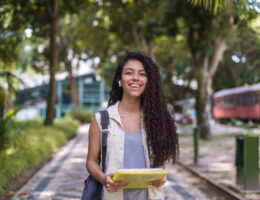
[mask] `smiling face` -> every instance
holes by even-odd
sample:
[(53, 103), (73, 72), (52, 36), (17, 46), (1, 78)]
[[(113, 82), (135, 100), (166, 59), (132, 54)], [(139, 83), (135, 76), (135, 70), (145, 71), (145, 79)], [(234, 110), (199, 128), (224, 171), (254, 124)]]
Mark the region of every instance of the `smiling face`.
[(123, 90), (123, 96), (139, 98), (143, 93), (145, 90), (147, 83), (147, 75), (143, 66), (141, 62), (137, 60), (129, 60), (124, 66), (122, 71), (121, 78), (121, 83)]

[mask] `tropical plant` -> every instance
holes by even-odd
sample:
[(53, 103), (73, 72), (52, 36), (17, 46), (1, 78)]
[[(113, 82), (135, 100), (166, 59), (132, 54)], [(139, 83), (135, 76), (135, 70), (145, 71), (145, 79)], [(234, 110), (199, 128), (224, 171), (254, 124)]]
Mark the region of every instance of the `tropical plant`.
[(223, 9), (227, 10), (231, 10), (233, 6), (233, 0), (188, 0), (191, 4), (197, 6), (197, 5), (202, 6), (209, 11), (215, 14), (222, 11)]
[(11, 72), (11, 70), (5, 70), (1, 71), (0, 72), (0, 81), (6, 84), (6, 87), (0, 86), (0, 151), (4, 149), (5, 149), (6, 139), (6, 134), (8, 131), (8, 124), (11, 119), (21, 108), (22, 107), (18, 107), (14, 108), (12, 101), (11, 95), (14, 94), (15, 90), (15, 82), (19, 82), (19, 83), (23, 84), (23, 82), (18, 76)]
[(8, 123), (13, 116), (21, 109), (21, 107), (10, 109), (7, 111), (5, 110), (6, 104), (6, 97), (4, 91), (4, 90), (0, 85), (0, 150), (1, 152), (4, 148), (5, 150), (5, 138), (8, 129)]

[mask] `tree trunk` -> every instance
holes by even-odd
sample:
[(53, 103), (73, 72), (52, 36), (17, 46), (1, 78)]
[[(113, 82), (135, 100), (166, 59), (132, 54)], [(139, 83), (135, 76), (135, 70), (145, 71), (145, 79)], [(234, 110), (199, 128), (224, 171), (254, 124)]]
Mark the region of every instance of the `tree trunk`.
[(200, 137), (203, 139), (211, 139), (212, 135), (210, 126), (210, 122), (212, 118), (211, 106), (212, 98), (212, 84), (213, 78), (215, 74), (220, 61), (222, 59), (223, 55), (227, 48), (227, 44), (224, 40), (223, 42), (220, 36), (219, 35), (216, 39), (215, 44), (215, 49), (214, 53), (210, 59), (207, 57), (204, 58), (202, 67), (200, 67), (198, 77), (198, 91), (196, 100), (197, 104), (197, 108), (198, 114), (197, 123), (200, 128)]
[(205, 111), (205, 121), (204, 126), (207, 127), (203, 129), (205, 129), (205, 132), (202, 132), (202, 136), (200, 136), (204, 139), (211, 139), (212, 137), (211, 127), (212, 113), (212, 85), (213, 77), (208, 77), (206, 80), (206, 94)]
[(53, 124), (53, 120), (55, 116), (55, 106), (54, 108), (56, 101), (56, 83), (55, 76), (57, 65), (58, 54), (57, 41), (56, 42), (58, 27), (58, 10), (59, 6), (58, 4), (58, 0), (50, 0), (49, 11), (51, 27), (50, 30), (50, 60), (49, 75), (50, 73), (49, 89), (47, 98), (47, 102), (46, 115), (44, 123), (46, 125), (51, 125)]
[(81, 108), (78, 95), (77, 88), (75, 81), (75, 79), (72, 73), (72, 71), (71, 60), (67, 58), (66, 58), (65, 62), (65, 66), (69, 74), (69, 79), (70, 89), (70, 93), (76, 110), (80, 110)]
[(204, 139), (211, 139), (210, 124), (207, 117), (206, 108), (207, 101), (206, 88), (206, 78), (205, 73), (207, 73), (203, 67), (199, 67), (197, 78), (198, 80), (198, 87), (196, 97), (196, 101), (197, 119), (197, 125), (199, 126), (200, 130), (200, 137)]

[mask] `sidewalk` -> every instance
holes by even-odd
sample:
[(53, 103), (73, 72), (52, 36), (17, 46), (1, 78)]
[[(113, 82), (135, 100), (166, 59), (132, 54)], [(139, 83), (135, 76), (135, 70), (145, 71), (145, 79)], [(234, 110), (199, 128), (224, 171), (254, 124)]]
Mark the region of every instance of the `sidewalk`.
[[(58, 153), (54, 159), (40, 170), (12, 199), (13, 200), (76, 200), (80, 199), (84, 180), (88, 174), (85, 168), (85, 161), (87, 152), (88, 138), (88, 125), (84, 125), (79, 128), (77, 136), (72, 140)], [(168, 200), (207, 200), (207, 198), (194, 186), (187, 183), (175, 167), (168, 166), (170, 173), (168, 176), (168, 181), (164, 187)]]

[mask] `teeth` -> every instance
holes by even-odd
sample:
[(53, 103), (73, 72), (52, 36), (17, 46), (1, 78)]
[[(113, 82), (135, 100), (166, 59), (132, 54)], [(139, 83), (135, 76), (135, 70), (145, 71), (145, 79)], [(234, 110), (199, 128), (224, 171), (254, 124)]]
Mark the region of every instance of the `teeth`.
[(134, 87), (140, 88), (139, 87), (141, 86), (137, 84), (132, 84), (129, 86)]

